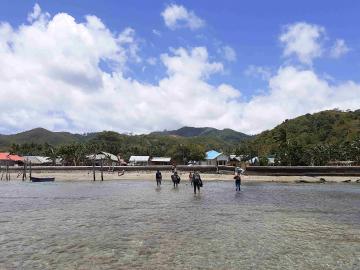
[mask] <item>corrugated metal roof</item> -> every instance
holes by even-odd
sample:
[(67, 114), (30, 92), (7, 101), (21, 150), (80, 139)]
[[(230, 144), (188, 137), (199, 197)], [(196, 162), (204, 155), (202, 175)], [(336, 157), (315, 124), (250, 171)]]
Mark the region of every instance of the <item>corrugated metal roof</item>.
[(150, 156), (131, 156), (129, 160), (129, 162), (148, 162), (150, 158)]
[(109, 159), (113, 161), (117, 162), (119, 161), (117, 156), (114, 155), (110, 153), (106, 152), (100, 152), (96, 154), (87, 155), (86, 157), (91, 160), (105, 160)]
[(41, 156), (24, 156), (24, 160), (28, 163), (30, 162), (35, 165), (36, 164), (43, 164), (52, 162), (52, 161), (49, 157)]
[(228, 156), (230, 157), (230, 160), (234, 160), (241, 161), (241, 156), (232, 155)]
[(171, 161), (171, 157), (154, 157), (150, 160), (153, 162), (169, 162)]
[(206, 158), (204, 159), (208, 160), (212, 160), (215, 159), (220, 155), (223, 153), (220, 153), (214, 150), (209, 150), (211, 151), (206, 152)]

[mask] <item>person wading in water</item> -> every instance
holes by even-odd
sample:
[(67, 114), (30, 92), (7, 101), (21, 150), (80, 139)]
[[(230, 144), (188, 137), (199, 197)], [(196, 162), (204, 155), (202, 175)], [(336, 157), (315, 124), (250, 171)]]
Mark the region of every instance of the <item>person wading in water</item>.
[(162, 175), (160, 171), (158, 169), (156, 173), (156, 178), (157, 186), (160, 186), (161, 184), (162, 179)]
[(179, 184), (181, 179), (180, 178), (180, 177), (176, 171), (175, 171), (173, 175), (171, 176), (174, 186), (174, 188), (179, 186), (177, 185)]
[(194, 171), (192, 180), (194, 189), (194, 194), (196, 194), (196, 188), (198, 191), (199, 194), (200, 192), (200, 187), (202, 187), (202, 181), (200, 176), (198, 172), (195, 172)]
[(236, 188), (236, 191), (241, 191), (241, 176), (239, 172), (234, 176)]

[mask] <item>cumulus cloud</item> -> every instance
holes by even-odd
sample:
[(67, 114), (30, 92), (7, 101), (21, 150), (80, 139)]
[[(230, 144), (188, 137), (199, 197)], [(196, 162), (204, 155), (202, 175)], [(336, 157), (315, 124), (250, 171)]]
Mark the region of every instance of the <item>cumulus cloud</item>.
[[(87, 16), (84, 23), (79, 23), (71, 16), (65, 13), (60, 13), (46, 21), (35, 20), (31, 24), (22, 25), (16, 29), (5, 23), (0, 26), (0, 94), (4, 97), (0, 101), (2, 108), (0, 119), (2, 123), (0, 132), (7, 132), (42, 126), (46, 128), (59, 130), (84, 131), (111, 129), (121, 131), (145, 132), (152, 130), (176, 127), (187, 124), (201, 125), (205, 124), (226, 127), (228, 101), (236, 96), (236, 90), (224, 83), (220, 87), (207, 84), (206, 79), (213, 74), (222, 71), (223, 67), (221, 63), (209, 61), (207, 49), (203, 47), (196, 47), (188, 50), (183, 48), (174, 49), (167, 53), (161, 55), (161, 61), (168, 73), (154, 85), (144, 84), (134, 79), (125, 77), (123, 73), (124, 66), (134, 55), (134, 29), (127, 28), (118, 35), (113, 34), (96, 16)], [(110, 64), (113, 70), (105, 72), (100, 65), (104, 61)]]
[(280, 40), (284, 47), (284, 51), (283, 53), (286, 57), (294, 55), (298, 58), (299, 61), (305, 64), (312, 64), (313, 59), (321, 56), (323, 52), (322, 43), (325, 33), (325, 29), (320, 26), (303, 22), (299, 22), (286, 26), (280, 36)]
[(28, 18), (27, 19), (30, 23), (36, 20), (40, 21), (44, 22), (43, 21), (47, 20), (50, 16), (50, 14), (46, 12), (42, 12), (40, 7), (39, 4), (36, 3), (33, 8), (33, 10), (32, 12), (28, 14)]
[(343, 39), (337, 39), (332, 47), (330, 51), (330, 56), (333, 58), (338, 58), (342, 56), (348, 52), (350, 50)]
[(269, 81), (269, 86), (268, 93), (263, 95), (255, 96), (248, 102), (243, 105), (245, 109), (242, 116), (240, 124), (244, 130), (249, 130), (255, 133), (274, 126), (285, 119), (292, 118), (303, 114), (316, 112), (323, 110), (336, 108), (345, 109), (359, 109), (360, 99), (360, 85), (350, 81), (342, 83), (338, 85), (332, 85), (324, 79), (319, 77), (314, 71), (305, 69), (299, 69), (292, 66), (287, 66), (279, 69), (277, 73)]
[(188, 11), (185, 7), (181, 5), (171, 4), (170, 6), (169, 4), (161, 14), (164, 20), (166, 26), (172, 30), (174, 30), (178, 28), (188, 28), (192, 30), (194, 30), (203, 27), (205, 24), (204, 20), (195, 15), (196, 14), (192, 11)]
[[(125, 76), (124, 71), (129, 60), (133, 62), (137, 51), (135, 33), (134, 29), (127, 28), (119, 34), (112, 33), (98, 17), (88, 15), (83, 23), (77, 22), (70, 14), (60, 13), (45, 20), (40, 19), (41, 14), (32, 23), (13, 28), (7, 23), (0, 24), (0, 119), (0, 133), (8, 133), (40, 126), (54, 130), (66, 130), (80, 132), (107, 130), (138, 133), (189, 126), (210, 126), (218, 128), (231, 128), (252, 134), (274, 126), (285, 119), (302, 114), (336, 107), (342, 109), (357, 109), (360, 103), (360, 87), (357, 83), (350, 81), (335, 85), (330, 84), (327, 80), (316, 75), (314, 71), (290, 66), (281, 67), (269, 80), (268, 89), (265, 94), (258, 94), (246, 100), (239, 90), (225, 83), (215, 84), (209, 82), (212, 75), (222, 72), (224, 68), (222, 63), (210, 60), (206, 47), (177, 48), (161, 55), (159, 60), (166, 70), (166, 74), (154, 84), (147, 84)], [(105, 62), (112, 68), (105, 71), (101, 66)]]

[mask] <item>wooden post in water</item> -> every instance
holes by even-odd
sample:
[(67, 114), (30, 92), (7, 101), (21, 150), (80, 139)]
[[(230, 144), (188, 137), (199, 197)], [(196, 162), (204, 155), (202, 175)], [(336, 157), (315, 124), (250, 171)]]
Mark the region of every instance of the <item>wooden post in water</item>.
[(24, 162), (23, 166), (23, 170), (22, 181), (25, 181), (26, 175), (26, 163)]
[(7, 160), (6, 165), (6, 180), (9, 181), (10, 180), (9, 169), (9, 165)]
[(93, 160), (93, 181), (97, 180), (96, 179), (95, 170), (95, 160)]
[(101, 181), (103, 181), (103, 159), (101, 159)]
[(31, 181), (32, 173), (32, 165), (30, 160), (29, 167), (29, 177)]
[(25, 181), (27, 177), (27, 163), (25, 163)]

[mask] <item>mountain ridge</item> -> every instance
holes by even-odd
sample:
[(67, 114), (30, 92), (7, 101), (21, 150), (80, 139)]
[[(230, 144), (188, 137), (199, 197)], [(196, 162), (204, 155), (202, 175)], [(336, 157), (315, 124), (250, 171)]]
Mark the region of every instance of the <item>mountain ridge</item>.
[[(22, 144), (27, 143), (42, 144), (47, 143), (56, 146), (64, 144), (74, 143), (87, 141), (95, 138), (107, 132), (107, 131), (89, 133), (85, 134), (80, 134), (63, 131), (51, 131), (41, 127), (13, 134), (4, 135), (0, 133), (0, 148), (3, 149), (10, 146), (12, 144)], [(201, 138), (203, 137), (210, 138), (222, 141), (237, 142), (249, 138), (250, 136), (243, 133), (228, 129), (219, 130), (215, 128), (208, 127), (204, 128), (187, 127), (183, 127), (176, 130), (168, 131), (159, 131), (141, 135), (130, 135), (114, 132), (113, 133), (118, 135), (131, 137), (132, 136), (150, 136), (148, 137), (176, 136), (186, 138)]]
[(251, 137), (250, 135), (227, 128), (222, 130), (210, 127), (193, 127), (185, 126), (175, 130), (167, 130), (160, 132), (159, 131), (150, 133), (150, 135), (161, 135), (187, 137), (187, 138), (192, 137), (214, 137), (220, 139), (236, 142), (234, 141), (240, 141)]

